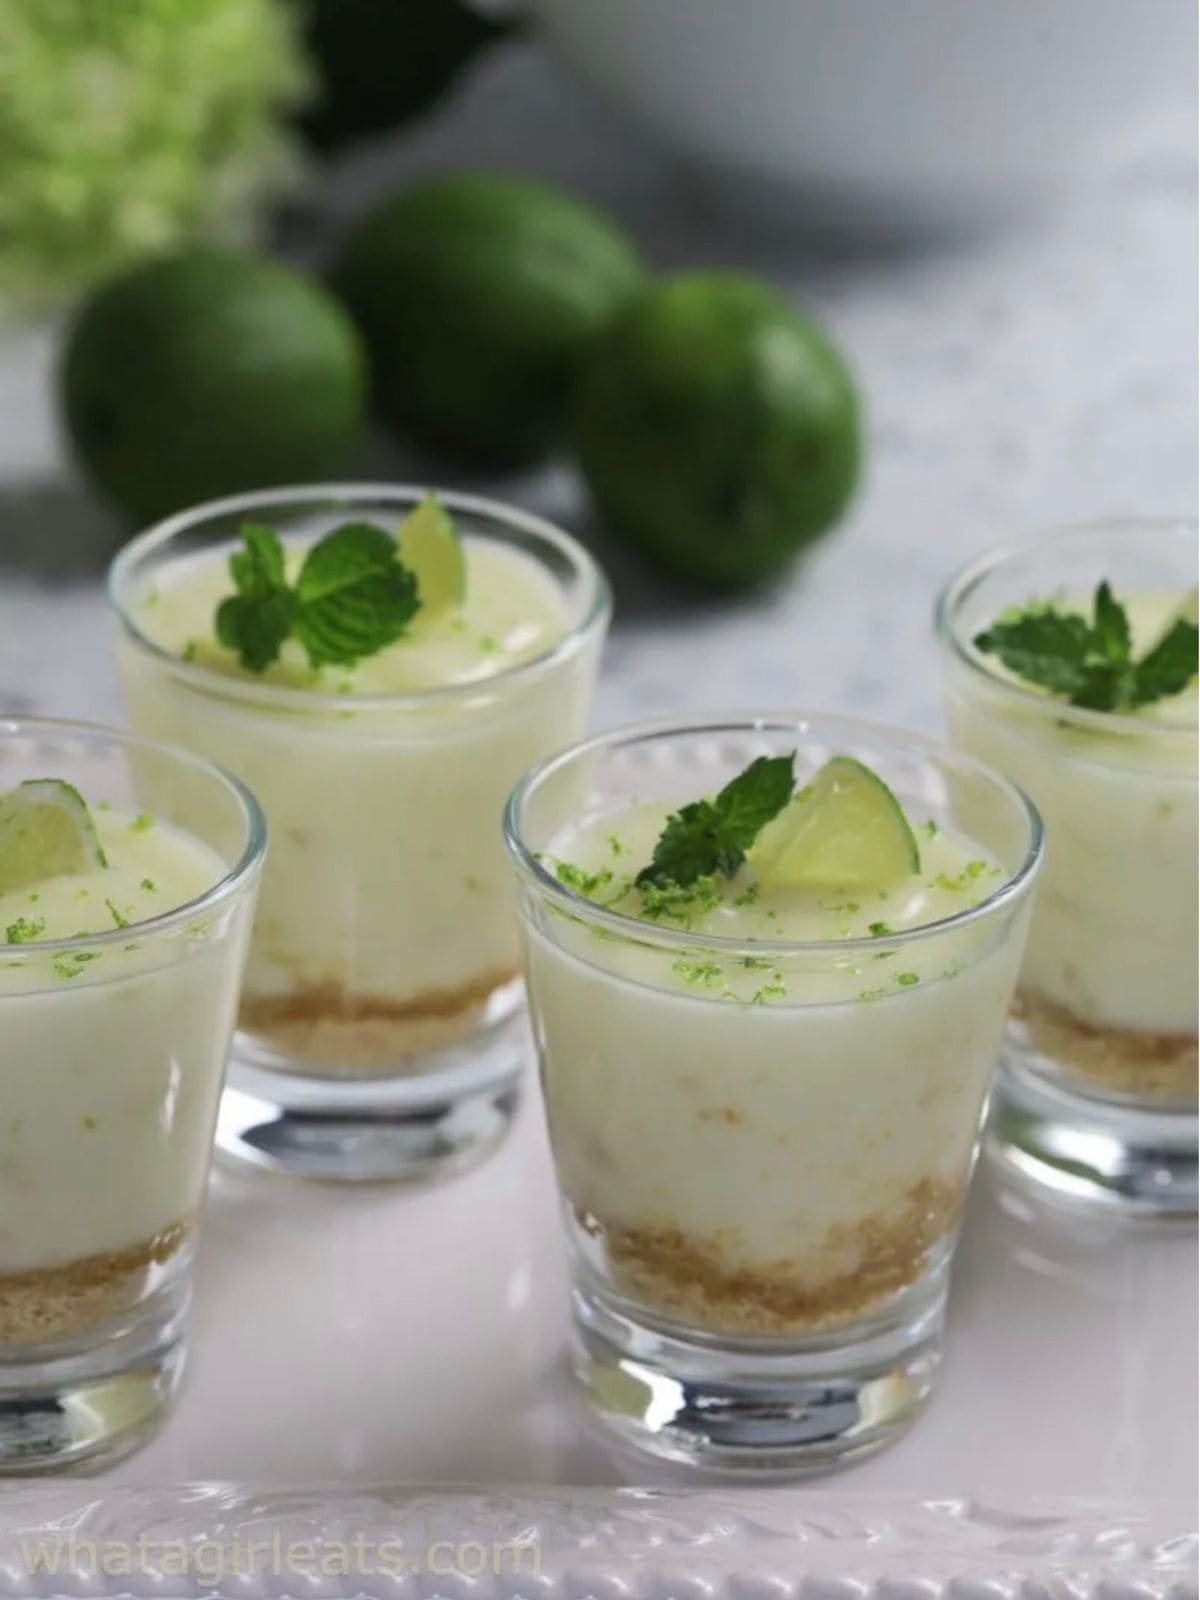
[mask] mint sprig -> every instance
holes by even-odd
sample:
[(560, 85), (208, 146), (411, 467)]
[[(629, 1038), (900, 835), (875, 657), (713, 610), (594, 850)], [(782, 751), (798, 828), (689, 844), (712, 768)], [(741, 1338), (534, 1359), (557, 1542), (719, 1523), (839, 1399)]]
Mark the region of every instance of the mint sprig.
[(1196, 625), (1180, 618), (1137, 664), (1137, 691), (1141, 697), (1136, 703), (1143, 704), (1178, 693), (1190, 683), (1200, 669), (1200, 635)]
[(400, 560), (396, 540), (383, 529), (368, 523), (347, 523), (331, 531), (309, 549), (293, 588), (286, 579), (283, 544), (274, 530), (264, 525), (243, 524), (243, 548), (230, 556), (230, 572), (237, 592), (221, 601), (215, 616), (215, 635), (224, 646), (237, 652), (243, 667), (261, 673), (278, 658), (284, 641), (291, 635), (302, 644), (314, 669), (327, 664), (349, 666), (396, 641), (420, 606), (416, 577)]
[(637, 874), (634, 884), (685, 887), (718, 873), (731, 877), (736, 873), (761, 829), (786, 806), (793, 793), (795, 752), (785, 756), (757, 758), (714, 797), (691, 802), (670, 817), (654, 849), (650, 863)]
[(229, 567), (237, 592), (221, 602), (216, 612), (215, 631), (219, 642), (237, 651), (243, 666), (252, 671), (262, 671), (278, 657), (283, 642), (291, 631), (295, 601), (285, 577), (282, 542), (270, 527), (245, 523), (240, 530), (245, 548), (230, 555)]
[(1180, 618), (1141, 659), (1134, 659), (1129, 615), (1106, 581), (1096, 588), (1091, 617), (1043, 604), (1003, 616), (973, 639), (976, 649), (996, 656), (1016, 675), (1081, 708), (1109, 711), (1131, 710), (1182, 691), (1198, 671), (1198, 634), (1196, 624)]

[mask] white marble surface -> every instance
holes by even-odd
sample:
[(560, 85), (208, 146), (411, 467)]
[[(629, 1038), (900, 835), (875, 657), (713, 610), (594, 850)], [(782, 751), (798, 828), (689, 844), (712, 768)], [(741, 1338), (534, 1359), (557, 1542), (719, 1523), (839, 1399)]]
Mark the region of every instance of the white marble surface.
[[(666, 709), (795, 705), (847, 709), (916, 726), (937, 726), (937, 669), (927, 627), (934, 589), (947, 570), (985, 544), (1061, 518), (1188, 511), (1196, 502), (1195, 215), (1189, 124), (1173, 121), (1026, 231), (931, 256), (844, 257), (740, 237), (721, 224), (667, 164), (587, 108), (532, 51), (490, 63), (441, 116), (396, 151), (374, 151), (319, 200), (325, 226), (392, 173), (464, 159), (511, 160), (577, 183), (625, 214), (658, 262), (734, 261), (770, 272), (827, 319), (857, 366), (870, 408), (869, 478), (848, 522), (770, 596), (731, 605), (684, 606), (614, 556), (621, 600), (595, 716), (599, 725)], [(192, 1381), (175, 1420), (147, 1452), (119, 1469), (120, 1482), (151, 1484), (201, 1477), (614, 1482), (663, 1474), (614, 1462), (595, 1444), (566, 1398), (561, 1366), (562, 1274), (544, 1143), (535, 1107), (527, 1106), (514, 1139), (483, 1171), (429, 1192), (298, 1190), (224, 1175), (216, 1186), (200, 1268)], [(854, 1487), (919, 1493), (1186, 1494), (1195, 1489), (1195, 1257), (1190, 1239), (1036, 1227), (1006, 1207), (985, 1181), (976, 1192), (955, 1288), (944, 1386), (929, 1415), (904, 1444), (853, 1471)], [(0, 707), (111, 718), (119, 715), (99, 582), (105, 526), (64, 472), (46, 401), (47, 340), (31, 335), (0, 346)], [(585, 521), (576, 483), (564, 468), (495, 487), (579, 527)], [(412, 469), (386, 453), (371, 463), (372, 476)]]

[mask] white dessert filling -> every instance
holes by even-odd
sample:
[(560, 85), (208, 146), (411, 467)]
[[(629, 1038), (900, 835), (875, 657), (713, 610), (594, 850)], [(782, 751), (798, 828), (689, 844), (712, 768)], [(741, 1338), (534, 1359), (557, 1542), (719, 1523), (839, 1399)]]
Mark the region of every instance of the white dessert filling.
[[(327, 694), (400, 695), (481, 682), (549, 651), (567, 633), (568, 621), (561, 588), (534, 558), (469, 535), (463, 539), (467, 578), (464, 604), (428, 614), (419, 611), (398, 641), (350, 666), (326, 665), (314, 669), (298, 639), (285, 639), (278, 659), (260, 673), (246, 671), (235, 654), (214, 639), (213, 619), (220, 602), (232, 592), (227, 549), (180, 559), (133, 608), (137, 624), (147, 637), (166, 651), (232, 677)], [(285, 539), (285, 571), (294, 583), (312, 539)]]
[[(1020, 951), (1024, 913), (1005, 914), (890, 947), (878, 924), (897, 934), (962, 911), (997, 888), (1007, 874), (989, 854), (956, 831), (918, 828), (923, 857), (920, 876), (885, 890), (820, 893), (757, 886), (751, 869), (654, 921), (657, 928), (741, 940), (743, 949), (664, 950), (554, 910), (527, 928), (531, 1002), (555, 1155), (565, 1196), (583, 1230), (606, 1234), (626, 1291), (669, 1316), (761, 1332), (816, 1324), (852, 1314), (920, 1273), (928, 1244), (953, 1228), (972, 1159), (986, 1087), (997, 1054)], [(619, 880), (645, 863), (669, 808), (659, 804), (588, 821), (551, 841), (544, 863), (623, 910), (642, 898)], [(816, 940), (808, 952), (753, 951), (755, 940)], [(703, 1306), (681, 1284), (709, 1275)], [(849, 937), (869, 937), (867, 946), (838, 948)]]
[[(1022, 986), (1093, 1028), (1160, 1034), (1195, 1034), (1197, 1003), (1197, 948), (1196, 687), (1133, 712), (1089, 724), (1056, 714), (1056, 701), (1025, 684), (1025, 694), (1012, 693), (1014, 679), (988, 657), (985, 672), (954, 665), (948, 683), (948, 716), (955, 744), (1001, 771), (1030, 794), (1047, 824), (1047, 854), (1022, 975)], [(1131, 618), (1135, 654), (1151, 644), (1178, 603), (1178, 594), (1121, 595)]]
[[(245, 989), (247, 1025), (273, 1032), (295, 1054), (393, 1063), (398, 1056), (469, 1029), (489, 993), (515, 977), (518, 959), (512, 891), (499, 833), (503, 803), (522, 771), (582, 732), (595, 666), (595, 649), (569, 654), (547, 672), (507, 680), (506, 670), (551, 651), (572, 625), (564, 593), (533, 558), (468, 535), (466, 597), (463, 607), (426, 621), (419, 614), (401, 640), (349, 669), (328, 666), (315, 675), (292, 640), (264, 681), (342, 695), (338, 708), (256, 704), (221, 695), (219, 679), (206, 672), (209, 684), (181, 681), (137, 644), (123, 640), (119, 659), (132, 719), (141, 732), (171, 737), (236, 772), (255, 793), (267, 816), (271, 835)], [(244, 682), (260, 681), (211, 640), (215, 604), (230, 590), (226, 552), (181, 561), (134, 610), (138, 624), (158, 646)], [(478, 696), (379, 709), (355, 704), (359, 697), (475, 686)], [(293, 568), (304, 547), (286, 540)]]
[[(47, 1270), (144, 1246), (195, 1218), (202, 1200), (226, 1049), (234, 1013), (242, 942), (234, 909), (235, 927), (215, 936), (208, 917), (168, 935), (139, 929), (142, 921), (196, 899), (225, 875), (225, 862), (200, 841), (154, 819), (96, 807), (92, 813), (109, 866), (37, 883), (0, 895), (0, 1061), (4, 1084), (0, 1122), (0, 1299), (7, 1275)], [(39, 942), (110, 929), (117, 937), (100, 945), (41, 951)]]

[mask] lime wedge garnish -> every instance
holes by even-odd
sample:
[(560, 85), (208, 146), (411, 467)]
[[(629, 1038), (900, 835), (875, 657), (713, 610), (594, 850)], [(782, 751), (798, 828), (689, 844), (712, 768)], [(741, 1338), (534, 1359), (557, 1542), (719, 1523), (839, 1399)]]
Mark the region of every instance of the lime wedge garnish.
[(422, 612), (427, 614), (463, 604), (466, 590), (466, 562), (463, 546), (450, 515), (432, 494), (425, 497), (401, 524), (397, 536), (401, 560), (416, 576)]
[(78, 874), (107, 864), (92, 817), (80, 793), (66, 781), (46, 778), (26, 781), (0, 796), (0, 891), (12, 890), (43, 879)]
[(920, 860), (916, 838), (895, 795), (873, 771), (852, 757), (838, 756), (831, 759), (760, 834), (748, 857), (761, 879), (782, 886), (845, 887), (888, 887), (920, 871)]

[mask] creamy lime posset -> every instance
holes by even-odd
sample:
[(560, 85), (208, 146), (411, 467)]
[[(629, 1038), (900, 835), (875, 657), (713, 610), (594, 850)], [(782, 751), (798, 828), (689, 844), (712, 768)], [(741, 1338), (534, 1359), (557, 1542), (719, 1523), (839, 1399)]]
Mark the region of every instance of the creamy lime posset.
[(949, 722), (955, 743), (1007, 774), (1031, 795), (1047, 822), (1048, 856), (1021, 977), (1018, 1009), (1035, 1050), (1062, 1070), (1100, 1089), (1168, 1099), (1195, 1099), (1197, 982), (1196, 659), (1195, 597), (1164, 590), (1113, 593), (1104, 584), (1105, 597), (1077, 594), (1008, 611), (975, 634), (965, 657), (952, 661), (947, 684)]
[(948, 945), (920, 955), (901, 943), (886, 949), (888, 937), (952, 917), (983, 899), (1004, 873), (999, 864), (964, 837), (928, 819), (918, 825), (919, 859), (917, 870), (890, 885), (781, 885), (760, 874), (752, 859), (731, 877), (704, 875), (688, 887), (635, 883), (626, 863), (647, 861), (673, 807), (659, 802), (630, 809), (615, 822), (610, 817), (563, 832), (545, 858), (561, 882), (605, 907), (665, 929), (678, 928), (697, 938), (744, 943), (771, 941), (818, 943), (880, 939), (885, 944), (868, 952), (857, 948), (841, 962), (791, 976), (776, 968), (769, 957), (722, 958), (718, 947), (692, 961), (632, 943), (616, 944), (604, 964), (637, 980), (759, 1005), (787, 1001), (870, 1002), (946, 974), (955, 960), (943, 961)]
[[(578, 1252), (634, 1302), (678, 1323), (732, 1333), (799, 1333), (851, 1321), (919, 1278), (956, 1227), (1019, 956), (1023, 918), (955, 920), (1006, 884), (1010, 871), (973, 839), (916, 811), (909, 818), (879, 780), (856, 763), (835, 758), (755, 833), (727, 834), (728, 820), (699, 811), (694, 794), (610, 808), (565, 827), (542, 851), (542, 866), (570, 890), (623, 919), (620, 923), (565, 900), (526, 924), (530, 993), (556, 1161)], [(668, 875), (698, 863), (707, 867), (681, 886)]]
[(402, 521), (324, 525), (240, 530), (240, 541), (165, 561), (126, 603), (127, 629), (119, 655), (133, 721), (144, 732), (166, 733), (236, 772), (256, 794), (268, 817), (271, 839), (244, 995), (241, 1024), (294, 1070), (354, 1074), (403, 1070), (405, 1061), (469, 1034), (516, 990), (516, 933), (498, 826), (505, 795), (525, 768), (578, 733), (586, 714), (599, 637), (568, 647), (585, 619), (553, 565), (515, 543), (457, 527), (431, 498)]
[[(89, 861), (69, 872), (49, 877), (39, 873), (20, 887), (0, 888), (0, 934), (6, 944), (61, 941), (129, 926), (150, 919), (198, 897), (220, 877), (223, 863), (206, 845), (144, 812), (130, 816), (102, 802), (89, 810), (95, 844)], [(62, 957), (58, 966), (72, 965), (72, 958)]]
[[(313, 666), (299, 638), (285, 638), (278, 657), (258, 672), (249, 672), (235, 652), (214, 637), (214, 616), (230, 589), (227, 552), (188, 560), (144, 596), (136, 615), (151, 641), (183, 659), (232, 677), (254, 682), (349, 696), (407, 695), (480, 682), (546, 653), (562, 639), (570, 623), (559, 585), (531, 558), (478, 540), (465, 539), (462, 548), (465, 593), (462, 603), (415, 616), (402, 636), (373, 655), (347, 664), (329, 663)], [(285, 571), (293, 580), (302, 566), (306, 545), (296, 542), (284, 548)]]
[(225, 938), (205, 913), (168, 935), (145, 927), (149, 921), (200, 899), (226, 875), (226, 862), (204, 843), (152, 816), (87, 804), (71, 787), (53, 779), (29, 783), (0, 797), (0, 1069), (4, 1085), (0, 1138), (0, 1344), (68, 1336), (114, 1316), (137, 1300), (155, 1270), (189, 1243), (201, 1206), (245, 932)]

